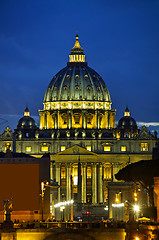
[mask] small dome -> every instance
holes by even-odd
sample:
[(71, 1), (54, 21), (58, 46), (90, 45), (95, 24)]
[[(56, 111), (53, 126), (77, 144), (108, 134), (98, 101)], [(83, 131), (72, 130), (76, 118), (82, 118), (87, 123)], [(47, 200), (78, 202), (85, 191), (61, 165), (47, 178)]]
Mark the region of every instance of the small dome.
[(124, 117), (121, 118), (118, 123), (117, 128), (120, 129), (137, 129), (137, 125), (135, 120), (130, 116), (130, 112), (127, 106), (124, 113)]
[(22, 129), (20, 130), (25, 129), (36, 129), (38, 128), (36, 123), (34, 119), (31, 117), (30, 118), (30, 113), (28, 108), (27, 106), (24, 112), (24, 116), (18, 121), (17, 128), (18, 130)]

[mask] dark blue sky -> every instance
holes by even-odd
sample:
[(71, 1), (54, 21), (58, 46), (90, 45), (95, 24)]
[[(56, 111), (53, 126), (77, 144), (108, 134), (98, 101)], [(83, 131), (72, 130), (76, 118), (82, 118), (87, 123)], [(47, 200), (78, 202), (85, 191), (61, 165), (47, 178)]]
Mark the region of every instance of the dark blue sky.
[(117, 110), (116, 120), (119, 120), (123, 115), (126, 105), (128, 105), (132, 115), (137, 121), (148, 122), (159, 122), (159, 0), (153, 0), (76, 0), (42, 0), (0, 0), (0, 81), (1, 85), (0, 92), (0, 114), (17, 115), (22, 115), (26, 105), (28, 105), (32, 115), (38, 115), (38, 110), (43, 108), (43, 98), (47, 87), (53, 76), (62, 68), (66, 66), (71, 48), (74, 44), (76, 32), (78, 32), (80, 39), (80, 43), (83, 48), (89, 66), (95, 69), (102, 77), (108, 86), (113, 104), (112, 108)]

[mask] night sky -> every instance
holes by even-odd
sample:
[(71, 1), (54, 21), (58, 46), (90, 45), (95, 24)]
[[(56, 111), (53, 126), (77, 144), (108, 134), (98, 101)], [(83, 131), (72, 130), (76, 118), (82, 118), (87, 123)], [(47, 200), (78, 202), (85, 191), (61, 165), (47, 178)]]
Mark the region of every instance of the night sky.
[(116, 120), (119, 120), (123, 115), (126, 105), (128, 105), (132, 117), (137, 121), (149, 123), (153, 121), (152, 125), (159, 125), (159, 14), (159, 0), (95, 0), (63, 0), (0, 0), (0, 81), (1, 85), (0, 92), (0, 117), (7, 119), (12, 128), (16, 128), (16, 124), (11, 119), (22, 116), (27, 104), (32, 115), (38, 123), (38, 110), (43, 108), (43, 98), (48, 85), (54, 75), (61, 69), (66, 66), (71, 49), (75, 41), (75, 35), (78, 33), (81, 46), (83, 47), (88, 65), (99, 73), (105, 81), (110, 93), (112, 101), (112, 108), (116, 110)]

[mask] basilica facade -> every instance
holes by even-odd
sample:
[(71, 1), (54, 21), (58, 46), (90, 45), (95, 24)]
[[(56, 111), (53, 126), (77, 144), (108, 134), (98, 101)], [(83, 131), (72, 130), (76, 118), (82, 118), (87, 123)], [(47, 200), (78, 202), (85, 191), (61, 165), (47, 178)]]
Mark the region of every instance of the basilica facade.
[[(83, 214), (89, 210), (94, 215), (102, 216), (107, 214), (105, 208), (108, 204), (108, 186), (110, 182), (117, 182), (115, 175), (119, 170), (129, 164), (142, 160), (147, 160), (152, 159), (152, 152), (157, 140), (157, 135), (151, 134), (145, 126), (139, 129), (127, 106), (123, 116), (119, 121), (116, 127), (115, 122), (115, 110), (111, 108), (111, 99), (109, 91), (102, 77), (94, 70), (88, 66), (83, 49), (79, 43), (79, 37), (76, 36), (75, 44), (71, 51), (67, 65), (52, 78), (45, 93), (44, 102), (44, 108), (39, 111), (40, 120), (39, 127), (31, 116), (28, 108), (25, 109), (24, 116), (20, 119), (14, 132), (13, 133), (8, 126), (0, 137), (0, 145), (1, 151), (5, 151), (10, 148), (13, 152), (26, 153), (34, 157), (38, 158), (46, 153), (50, 153), (50, 184), (57, 184), (58, 187), (50, 190), (50, 208), (51, 214), (58, 217), (58, 211), (53, 208), (56, 203), (73, 200), (76, 213), (74, 215), (80, 214), (78, 206), (81, 206), (81, 213)], [(115, 194), (113, 199), (110, 201), (115, 201)], [(127, 199), (120, 199), (123, 201)], [(111, 213), (108, 214), (112, 217)]]

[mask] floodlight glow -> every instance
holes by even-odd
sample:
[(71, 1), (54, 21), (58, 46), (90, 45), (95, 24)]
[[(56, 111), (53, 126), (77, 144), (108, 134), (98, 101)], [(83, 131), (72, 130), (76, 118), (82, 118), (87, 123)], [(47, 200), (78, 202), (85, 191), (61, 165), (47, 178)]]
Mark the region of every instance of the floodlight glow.
[(71, 201), (60, 202), (54, 205), (55, 208), (58, 208), (59, 207), (68, 205), (73, 204), (74, 201), (73, 200), (69, 200)]
[(135, 212), (139, 212), (140, 208), (139, 210), (139, 205), (134, 205), (134, 210)]
[(107, 205), (104, 209), (104, 210), (108, 211), (108, 207)]
[(112, 204), (112, 207), (124, 207), (124, 203), (119, 203), (117, 204)]
[(63, 211), (65, 208), (65, 206), (61, 206), (60, 209), (60, 211)]

